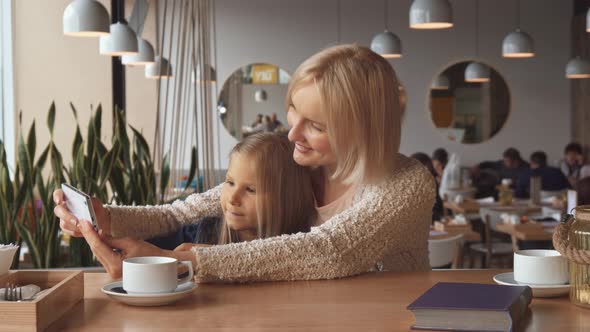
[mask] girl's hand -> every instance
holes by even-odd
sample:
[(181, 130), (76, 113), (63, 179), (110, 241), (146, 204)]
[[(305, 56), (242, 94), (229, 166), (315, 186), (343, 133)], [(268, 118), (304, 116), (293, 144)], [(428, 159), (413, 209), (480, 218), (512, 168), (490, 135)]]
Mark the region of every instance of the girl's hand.
[[(77, 219), (67, 208), (64, 195), (62, 189), (58, 189), (53, 192), (53, 198), (56, 205), (54, 209), (54, 213), (60, 220), (60, 227), (63, 232), (75, 237), (83, 237), (78, 226), (79, 222)], [(98, 226), (105, 234), (111, 234), (111, 220), (109, 212), (97, 198), (92, 198), (92, 204)]]
[[(122, 263), (125, 258), (144, 256), (160, 256), (175, 257), (170, 254), (174, 252), (161, 249), (144, 241), (130, 238), (113, 238), (105, 234), (100, 234), (96, 232), (90, 223), (84, 222), (80, 222), (78, 226), (78, 230), (88, 243), (92, 251), (100, 262), (104, 267), (112, 278), (116, 279), (122, 277)], [(112, 250), (117, 249), (121, 250), (120, 253)]]
[(192, 248), (197, 247), (209, 247), (212, 245), (204, 244), (185, 243), (183, 243), (174, 249), (174, 251), (190, 251)]

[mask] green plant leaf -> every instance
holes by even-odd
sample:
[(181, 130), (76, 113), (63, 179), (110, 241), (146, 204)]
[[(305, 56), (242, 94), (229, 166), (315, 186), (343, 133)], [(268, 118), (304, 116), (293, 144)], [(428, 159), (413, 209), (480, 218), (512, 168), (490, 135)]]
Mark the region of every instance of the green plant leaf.
[(163, 201), (165, 196), (166, 189), (170, 178), (170, 157), (169, 153), (166, 153), (162, 161), (162, 163), (160, 173), (160, 201)]
[(111, 172), (109, 183), (110, 183), (113, 190), (114, 194), (116, 194), (116, 199), (117, 203), (122, 204), (129, 204), (129, 201), (127, 197), (128, 192), (126, 189), (125, 183), (123, 175), (123, 170), (121, 162), (117, 162)]
[(50, 156), (52, 172), (53, 176), (56, 180), (56, 182), (60, 183), (63, 182), (63, 159), (61, 154), (53, 142), (50, 142)]
[(78, 153), (80, 145), (84, 142), (82, 137), (79, 125), (77, 125), (76, 128), (76, 132), (74, 137), (74, 141), (72, 147), (72, 159), (74, 159), (76, 158), (76, 154)]
[(70, 103), (69, 103), (73, 114), (75, 119), (76, 119), (77, 122), (78, 120), (77, 111), (75, 107), (71, 101)]
[(39, 194), (39, 195), (42, 200), (42, 201), (46, 199), (47, 193), (47, 189), (43, 181), (43, 177), (41, 173), (39, 172), (36, 177), (36, 184)]
[(102, 108), (101, 104), (99, 104), (96, 111), (94, 115), (94, 131), (97, 138), (97, 141), (101, 141), (102, 118)]
[(36, 268), (42, 268), (39, 252), (38, 248), (35, 241), (34, 242), (33, 236), (27, 227), (22, 223), (17, 223), (18, 233), (23, 238), (29, 249), (29, 254), (30, 252), (32, 262)]
[(51, 144), (50, 142), (44, 150), (39, 157), (35, 166), (35, 167), (38, 172), (42, 172), (43, 169), (45, 165), (49, 152)]
[(30, 157), (27, 145), (25, 144), (24, 139), (22, 135), (21, 134), (19, 138), (18, 151), (18, 159), (17, 161), (23, 169), (23, 175), (26, 179), (30, 179), (30, 178), (32, 171), (31, 166)]
[[(143, 135), (136, 129), (133, 126), (129, 125), (129, 126), (132, 130), (138, 142), (139, 147), (141, 147), (142, 151), (146, 155), (147, 159), (145, 160), (151, 160), (150, 149), (148, 144)], [(144, 159), (141, 154), (137, 154), (140, 155), (140, 159)]]
[(106, 153), (106, 154), (100, 162), (101, 166), (100, 184), (98, 186), (102, 188), (110, 177), (110, 175), (115, 165), (116, 159), (119, 153), (119, 145), (117, 141), (111, 150)]
[(93, 155), (95, 147), (96, 138), (96, 134), (94, 128), (94, 123), (93, 125), (94, 120), (94, 116), (91, 116), (88, 124), (87, 135), (87, 141), (86, 145), (87, 151), (87, 155), (89, 158)]
[(53, 136), (54, 127), (55, 121), (55, 117), (56, 111), (55, 106), (55, 102), (53, 101), (48, 112), (47, 123), (51, 136), (52, 138)]
[[(184, 190), (187, 190), (191, 184), (195, 176), (196, 172), (196, 168), (198, 167), (197, 162), (197, 150), (195, 146), (193, 146), (191, 152), (191, 161), (188, 178), (187, 177), (187, 182), (185, 186)], [(198, 189), (198, 184), (197, 186), (197, 191)]]
[[(84, 146), (82, 145), (81, 145), (76, 156), (75, 162), (76, 174), (78, 178), (80, 181), (86, 177), (86, 170), (84, 150)], [(79, 188), (83, 190), (85, 189), (81, 188)]]
[(35, 122), (34, 120), (30, 128), (27, 139), (27, 144), (28, 152), (30, 160), (30, 167), (32, 170), (32, 163), (35, 156), (36, 150), (36, 137)]

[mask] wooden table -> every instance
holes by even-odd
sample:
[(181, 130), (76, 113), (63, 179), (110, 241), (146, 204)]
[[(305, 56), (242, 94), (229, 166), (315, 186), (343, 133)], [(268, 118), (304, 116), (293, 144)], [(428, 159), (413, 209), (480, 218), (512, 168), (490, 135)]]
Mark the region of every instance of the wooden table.
[(429, 236), (429, 240), (437, 240), (450, 238), (462, 233), (464, 241), (469, 242), (481, 242), (481, 235), (471, 229), (466, 230), (452, 230), (436, 231)]
[[(261, 283), (237, 285), (203, 284), (189, 297), (171, 306), (146, 308), (128, 306), (112, 301), (99, 290), (110, 280), (107, 274), (85, 273), (85, 301), (76, 306), (66, 315), (49, 327), (49, 331), (137, 331), (141, 330), (158, 331), (227, 331), (231, 330), (252, 331), (408, 331), (415, 319), (406, 306), (438, 281), (493, 283), (492, 276), (505, 270), (456, 270), (416, 273), (370, 273), (340, 280)], [(528, 319), (526, 331), (582, 331), (590, 328), (590, 310), (573, 305), (567, 297), (553, 299), (534, 299), (531, 305), (531, 314)]]
[(545, 228), (541, 226), (537, 227), (527, 227), (526, 225), (522, 225), (502, 224), (496, 224), (495, 230), (504, 233), (509, 234), (518, 240), (527, 241), (551, 241), (553, 234), (553, 228)]
[(480, 205), (477, 201), (471, 200), (465, 200), (463, 203), (457, 203), (453, 201), (443, 201), (443, 208), (450, 210), (455, 214), (474, 214), (479, 213)]

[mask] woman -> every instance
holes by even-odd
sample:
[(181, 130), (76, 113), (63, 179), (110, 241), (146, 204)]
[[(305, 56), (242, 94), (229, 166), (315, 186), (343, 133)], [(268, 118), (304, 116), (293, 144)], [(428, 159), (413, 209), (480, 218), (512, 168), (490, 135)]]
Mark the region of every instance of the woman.
[[(287, 93), (289, 138), (296, 146), (293, 157), (297, 164), (315, 169), (314, 190), (319, 218), (310, 232), (213, 247), (194, 247), (189, 251), (164, 251), (129, 238), (117, 239), (101, 238), (83, 221), (79, 230), (73, 217), (65, 208), (60, 190), (53, 194), (58, 205), (55, 210), (63, 230), (75, 236), (84, 236), (99, 259), (112, 276), (119, 276), (122, 258), (140, 255), (164, 255), (192, 261), (197, 278), (203, 281), (246, 281), (324, 279), (356, 275), (375, 268), (396, 271), (421, 271), (429, 269), (427, 242), (435, 193), (435, 184), (430, 174), (418, 162), (398, 154), (400, 138), (400, 110), (398, 82), (394, 71), (387, 61), (367, 48), (354, 45), (341, 45), (324, 50), (307, 59), (294, 73)], [(222, 185), (205, 193), (192, 195), (185, 202), (177, 201), (170, 205), (149, 207), (122, 207), (95, 205), (98, 222), (104, 233), (119, 237), (131, 236), (145, 238), (172, 232), (182, 225), (207, 216), (220, 216), (221, 212), (218, 203)], [(112, 247), (122, 249), (122, 254), (113, 252)]]

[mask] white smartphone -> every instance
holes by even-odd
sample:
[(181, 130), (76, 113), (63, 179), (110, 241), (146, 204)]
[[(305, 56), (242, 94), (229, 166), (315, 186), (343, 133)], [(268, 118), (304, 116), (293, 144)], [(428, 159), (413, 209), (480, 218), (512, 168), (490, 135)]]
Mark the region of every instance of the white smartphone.
[(66, 203), (68, 209), (79, 221), (84, 220), (91, 222), (95, 229), (98, 229), (98, 226), (92, 204), (90, 196), (74, 187), (66, 183), (62, 183), (62, 191), (64, 192)]

